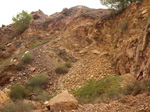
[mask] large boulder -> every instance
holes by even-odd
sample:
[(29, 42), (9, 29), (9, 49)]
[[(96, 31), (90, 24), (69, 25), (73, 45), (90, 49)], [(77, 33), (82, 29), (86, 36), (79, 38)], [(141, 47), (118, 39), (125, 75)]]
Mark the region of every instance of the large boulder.
[(50, 110), (55, 112), (59, 111), (68, 110), (72, 110), (77, 109), (78, 103), (78, 102), (73, 95), (69, 94), (68, 91), (63, 91), (63, 92), (59, 94), (50, 100), (48, 104), (47, 105), (48, 109), (50, 109)]

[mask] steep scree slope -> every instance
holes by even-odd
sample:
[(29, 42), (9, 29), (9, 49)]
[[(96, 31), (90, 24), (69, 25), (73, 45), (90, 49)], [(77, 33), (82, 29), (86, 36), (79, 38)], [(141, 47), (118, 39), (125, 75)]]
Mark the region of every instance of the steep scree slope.
[[(133, 62), (128, 61), (127, 62), (128, 58), (124, 60), (127, 52), (123, 53), (125, 56), (117, 56), (123, 48), (124, 44), (128, 43), (129, 40), (133, 40), (142, 35), (144, 27), (146, 26), (150, 12), (149, 6), (150, 2), (148, 0), (144, 0), (140, 4), (132, 3), (125, 11), (120, 14), (112, 16), (108, 15), (108, 11), (100, 9), (98, 10), (94, 9), (90, 9), (86, 7), (82, 6), (74, 7), (70, 9), (65, 9), (61, 12), (50, 16), (43, 14), (40, 10), (32, 13), (34, 17), (30, 24), (30, 27), (21, 35), (17, 36), (17, 38), (20, 38), (18, 43), (20, 43), (16, 50), (14, 50), (14, 55), (22, 54), (25, 49), (29, 50), (35, 57), (35, 61), (26, 67), (25, 70), (18, 73), (20, 77), (24, 74), (28, 74), (27, 80), (34, 73), (28, 72), (30, 67), (32, 66), (36, 68), (36, 73), (46, 72), (52, 76), (57, 76), (57, 80), (51, 80), (55, 82), (54, 83), (53, 88), (58, 90), (67, 89), (71, 90), (72, 89), (83, 86), (86, 82), (86, 80), (92, 79), (96, 79), (98, 80), (104, 76), (115, 75), (115, 71), (114, 66), (116, 63), (116, 69), (119, 74), (123, 74), (131, 72), (130, 68)], [(65, 51), (68, 56), (73, 58), (78, 61), (75, 63), (67, 75), (58, 75), (54, 73), (54, 69), (57, 65), (66, 61), (64, 57), (59, 56), (59, 53), (55, 51)], [(34, 48), (29, 46), (33, 43), (37, 42), (42, 40), (47, 41)], [(11, 44), (13, 44), (18, 40), (13, 37)], [(61, 57), (62, 61), (60, 62), (56, 61)], [(51, 62), (54, 63), (52, 67), (50, 64)], [(9, 74), (15, 76), (10, 71)], [(45, 66), (43, 61), (47, 62)], [(130, 55), (133, 54), (129, 52)], [(42, 60), (40, 59), (42, 55)]]

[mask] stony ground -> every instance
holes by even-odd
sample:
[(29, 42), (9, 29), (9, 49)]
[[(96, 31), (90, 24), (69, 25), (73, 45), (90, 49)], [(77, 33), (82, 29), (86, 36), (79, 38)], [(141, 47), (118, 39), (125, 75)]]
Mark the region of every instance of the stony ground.
[(148, 96), (145, 94), (139, 94), (141, 95), (133, 96), (129, 96), (131, 95), (124, 97), (125, 98), (118, 100), (120, 101), (115, 101), (103, 103), (93, 104), (88, 104), (80, 105), (78, 109), (71, 112), (150, 112), (150, 96)]

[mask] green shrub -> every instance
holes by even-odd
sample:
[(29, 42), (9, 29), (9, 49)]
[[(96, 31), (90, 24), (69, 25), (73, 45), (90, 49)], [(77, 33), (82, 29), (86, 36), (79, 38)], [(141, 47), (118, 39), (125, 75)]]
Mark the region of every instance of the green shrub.
[(33, 56), (30, 54), (28, 53), (24, 55), (21, 60), (22, 62), (22, 64), (26, 64), (30, 63), (33, 59)]
[(55, 72), (58, 74), (64, 74), (68, 73), (69, 69), (70, 67), (71, 69), (72, 64), (71, 66), (72, 62), (70, 61), (69, 61), (65, 62), (65, 63), (61, 65), (56, 67)]
[(32, 15), (27, 13), (27, 12), (23, 10), (22, 12), (17, 14), (16, 17), (14, 17), (12, 18), (13, 22), (12, 26), (14, 27), (17, 33), (22, 33), (28, 28), (31, 18), (32, 20)]
[(28, 91), (23, 85), (19, 84), (14, 84), (16, 85), (13, 85), (10, 91), (9, 96), (14, 99), (21, 99), (25, 98), (28, 94), (29, 92)]
[(148, 80), (144, 80), (141, 85), (142, 91), (148, 92), (147, 93), (147, 95), (150, 95), (150, 79), (146, 79)]
[(1, 45), (0, 47), (0, 51), (2, 51), (6, 49), (6, 45)]
[(124, 88), (123, 92), (125, 95), (132, 94), (134, 96), (140, 94), (142, 92), (147, 92), (148, 96), (150, 92), (150, 79), (147, 80), (145, 80), (140, 83), (138, 83), (136, 82), (130, 85), (128, 85)]
[(23, 70), (24, 68), (23, 62), (22, 61), (20, 62), (16, 65), (16, 70), (19, 71)]
[(142, 89), (145, 90), (150, 90), (150, 79), (146, 79), (148, 80), (144, 80), (142, 83)]
[(137, 83), (134, 84), (134, 89), (132, 93), (133, 96), (135, 96), (139, 94), (140, 94), (140, 93), (142, 90), (141, 86)]
[(65, 65), (67, 68), (71, 68), (72, 62), (71, 61), (67, 61), (66, 63), (65, 61)]
[(127, 85), (124, 90), (123, 90), (125, 95), (132, 94), (134, 96), (135, 96), (141, 92), (142, 90), (142, 89), (139, 83), (136, 82), (130, 85)]
[(47, 83), (48, 77), (46, 74), (38, 74), (36, 75), (31, 79), (27, 82), (29, 86), (30, 86), (34, 89), (45, 85)]
[(12, 64), (11, 60), (9, 58), (8, 60), (4, 60), (1, 62), (0, 63), (0, 70), (1, 70), (8, 66)]
[(134, 89), (133, 90), (133, 85), (127, 85), (123, 91), (124, 94), (127, 95), (131, 94), (132, 93)]
[(78, 89), (74, 91), (75, 96), (78, 98), (80, 103), (87, 103), (92, 102), (98, 98), (102, 100), (106, 100), (113, 99), (118, 93), (121, 87), (119, 85), (122, 81), (123, 80), (121, 76), (114, 76), (112, 77), (106, 77), (97, 82), (96, 82), (92, 80), (88, 81), (88, 84), (83, 87)]
[(64, 74), (68, 73), (69, 69), (65, 66), (63, 65), (59, 65), (61, 66), (56, 67), (55, 72), (58, 74)]
[(48, 40), (44, 40), (40, 41), (33, 43), (30, 45), (30, 49), (36, 48), (37, 47), (50, 41)]
[(37, 98), (37, 100), (47, 101), (51, 99), (53, 96), (50, 94), (46, 92), (42, 92), (38, 94), (36, 98)]
[(15, 103), (9, 103), (4, 105), (4, 107), (0, 108), (0, 112), (31, 112), (33, 110), (33, 106), (32, 108), (31, 104), (27, 104), (22, 102), (23, 101), (18, 101)]
[(143, 0), (100, 0), (101, 4), (106, 6), (107, 8), (108, 6), (108, 9), (116, 10), (117, 12), (121, 12), (133, 3), (133, 2), (138, 3)]

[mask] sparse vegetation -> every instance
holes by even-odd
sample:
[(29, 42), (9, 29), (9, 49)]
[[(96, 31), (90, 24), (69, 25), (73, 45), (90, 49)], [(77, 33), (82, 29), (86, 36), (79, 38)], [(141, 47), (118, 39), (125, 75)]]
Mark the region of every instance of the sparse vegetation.
[(68, 35), (69, 33), (70, 32), (66, 31), (65, 30), (64, 35)]
[(70, 61), (69, 61), (65, 62), (65, 63), (61, 65), (56, 67), (55, 72), (58, 74), (64, 74), (68, 73), (69, 69), (70, 67), (71, 69), (72, 62)]
[(33, 109), (32, 105), (30, 104), (23, 103), (22, 101), (18, 101), (15, 103), (8, 103), (4, 105), (4, 106), (0, 108), (0, 112), (31, 112)]
[(142, 86), (143, 90), (149, 90), (150, 92), (150, 79), (146, 79), (148, 80), (144, 80), (142, 83)]
[(5, 46), (4, 44), (0, 46), (0, 51), (2, 51), (6, 49), (6, 44)]
[(6, 60), (2, 60), (0, 63), (0, 70), (4, 69), (5, 67), (11, 64), (11, 63), (10, 59)]
[(111, 9), (111, 12), (115, 12), (116, 13), (121, 11), (128, 7), (132, 2), (133, 2), (137, 3), (141, 1), (142, 0), (100, 0), (101, 3), (106, 6), (110, 9)]
[(0, 64), (3, 60), (3, 58), (0, 58)]
[(72, 62), (71, 61), (67, 61), (66, 63), (65, 61), (65, 65), (67, 68), (71, 68)]
[(41, 41), (40, 41), (33, 43), (30, 45), (30, 49), (32, 49), (39, 46), (48, 42), (50, 40), (43, 40)]
[(30, 54), (28, 53), (24, 55), (21, 60), (22, 62), (22, 64), (26, 64), (30, 63), (33, 59), (33, 56)]
[(46, 92), (42, 92), (38, 94), (36, 98), (37, 98), (37, 100), (47, 101), (51, 99), (51, 98), (54, 96)]
[(35, 42), (37, 43), (32, 43), (31, 47), (30, 48), (32, 49), (42, 44), (39, 42)]
[(141, 86), (142, 90), (143, 91), (147, 92), (147, 95), (150, 95), (150, 79), (145, 80), (143, 81)]
[(88, 84), (83, 87), (78, 89), (74, 91), (75, 96), (77, 97), (80, 103), (89, 103), (93, 102), (97, 99), (102, 100), (100, 101), (104, 101), (108, 100), (113, 99), (119, 96), (119, 91), (121, 88), (119, 85), (122, 81), (123, 80), (121, 76), (115, 76), (111, 77), (106, 77), (97, 82), (96, 82), (92, 80), (88, 81)]
[(68, 73), (69, 69), (65, 66), (63, 65), (59, 65), (61, 66), (56, 67), (55, 72), (58, 74), (64, 74)]
[(125, 95), (132, 94), (134, 96), (135, 96), (141, 93), (141, 92), (145, 92), (149, 93), (150, 91), (150, 78), (149, 80), (145, 80), (140, 83), (138, 83), (136, 82), (130, 85), (127, 85), (125, 89), (124, 88), (124, 93)]
[(136, 82), (133, 83), (123, 88), (119, 86), (123, 80), (121, 76), (115, 76), (111, 77), (106, 77), (97, 82), (93, 81), (94, 80), (89, 80), (87, 85), (86, 85), (81, 88), (74, 90), (73, 92), (79, 101), (79, 103), (87, 103), (104, 102), (110, 100), (115, 100), (119, 98), (121, 98), (126, 95), (133, 94), (131, 95), (135, 96), (143, 92), (145, 92), (149, 93), (150, 91), (150, 80), (146, 80), (140, 83)]
[(32, 20), (32, 15), (27, 13), (27, 12), (23, 10), (22, 12), (17, 14), (16, 17), (14, 17), (12, 18), (13, 22), (12, 26), (14, 27), (17, 33), (22, 33), (28, 28), (31, 18)]
[(24, 65), (22, 61), (20, 62), (16, 65), (16, 70), (19, 71), (23, 70), (24, 69)]
[(27, 82), (29, 86), (31, 86), (33, 89), (44, 86), (47, 82), (48, 78), (49, 77), (45, 74), (38, 74), (36, 75)]
[(10, 98), (15, 99), (22, 99), (26, 97), (27, 96), (29, 92), (28, 91), (23, 85), (19, 84), (14, 84), (16, 85), (13, 85), (11, 89), (9, 94)]
[(139, 84), (139, 83), (136, 82), (130, 85), (127, 85), (124, 90), (124, 94), (126, 95), (131, 94), (135, 96), (140, 93), (142, 89)]

